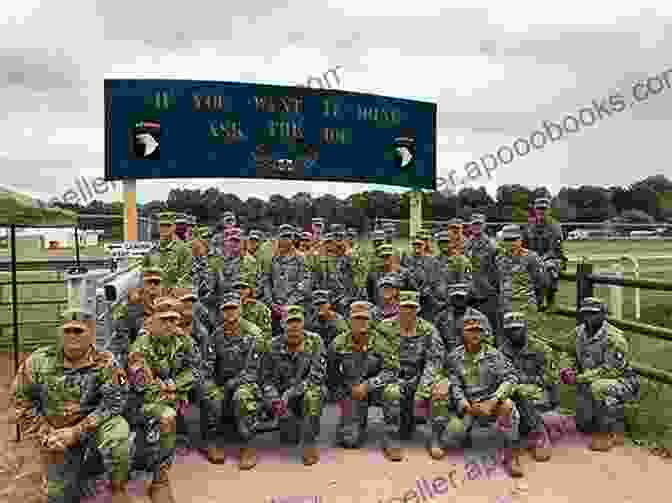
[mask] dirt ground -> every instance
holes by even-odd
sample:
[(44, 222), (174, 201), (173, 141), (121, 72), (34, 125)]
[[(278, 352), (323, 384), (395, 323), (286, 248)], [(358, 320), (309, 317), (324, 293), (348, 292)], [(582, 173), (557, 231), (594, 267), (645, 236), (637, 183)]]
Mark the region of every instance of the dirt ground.
[[(525, 502), (557, 502), (630, 503), (655, 501), (661, 492), (660, 481), (669, 474), (672, 461), (659, 458), (642, 449), (628, 446), (617, 447), (607, 454), (588, 451), (586, 438), (570, 431), (554, 442), (553, 457), (548, 463), (537, 463), (527, 456), (522, 462), (527, 476), (519, 481), (511, 479), (493, 457), (489, 463), (483, 451), (454, 451), (445, 460), (433, 461), (427, 454), (421, 437), (409, 442), (406, 459), (399, 463), (386, 462), (377, 446), (378, 438), (372, 438), (361, 450), (349, 451), (329, 446), (336, 414), (331, 409), (321, 436), (321, 462), (311, 467), (302, 466), (299, 448), (279, 449), (276, 434), (266, 433), (256, 443), (259, 450), (259, 463), (253, 471), (241, 472), (237, 466), (237, 449), (232, 449), (225, 465), (211, 465), (197, 452), (181, 453), (171, 475), (176, 502), (211, 503), (229, 501), (247, 503), (279, 501), (290, 503), (314, 502), (327, 503), (415, 503), (459, 501), (500, 503)], [(9, 423), (8, 404), (8, 388), (14, 359), (0, 362), (0, 503), (30, 503), (38, 485), (40, 468), (36, 452), (24, 443), (16, 444), (15, 427)], [(86, 499), (82, 503), (105, 503), (110, 500), (108, 490), (102, 490), (97, 497)], [(143, 501), (141, 483), (133, 482), (130, 489), (138, 502)]]

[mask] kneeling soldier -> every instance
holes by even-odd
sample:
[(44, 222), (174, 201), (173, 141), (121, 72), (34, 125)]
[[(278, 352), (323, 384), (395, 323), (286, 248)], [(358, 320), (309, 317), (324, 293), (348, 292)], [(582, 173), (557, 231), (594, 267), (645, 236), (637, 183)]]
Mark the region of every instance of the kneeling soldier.
[(285, 443), (298, 443), (300, 431), (303, 438), (303, 461), (305, 465), (313, 465), (319, 461), (319, 453), (316, 444), (319, 433), (323, 404), (326, 397), (326, 351), (320, 336), (304, 329), (304, 311), (302, 306), (290, 305), (287, 312), (286, 333), (274, 338), (271, 345), (271, 352), (265, 355), (262, 373), (263, 379), (263, 393), (266, 400), (271, 406), (275, 415), (280, 420), (281, 440)]
[(170, 468), (174, 462), (176, 454), (176, 439), (177, 417), (186, 411), (188, 397), (194, 383), (199, 380), (200, 359), (198, 351), (194, 346), (191, 338), (181, 337), (182, 331), (179, 327), (180, 317), (179, 312), (167, 310), (156, 313), (149, 324), (147, 333), (139, 336), (129, 350), (128, 378), (130, 386), (129, 403), (136, 404), (140, 407), (129, 407), (128, 413), (131, 424), (142, 424), (142, 433), (146, 436), (142, 453), (142, 461), (135, 466), (141, 466), (151, 473), (153, 478), (148, 494), (154, 502), (174, 502), (168, 476)]
[[(224, 293), (220, 307), (223, 315), (223, 323), (204, 343), (205, 374), (202, 385), (204, 389), (200, 394), (203, 404), (202, 409), (206, 420), (204, 425), (208, 459), (213, 463), (220, 464), (225, 462), (225, 450), (217, 445), (219, 429), (226, 416), (233, 417), (237, 431), (242, 441), (247, 443), (255, 436), (258, 423), (259, 388), (258, 383), (262, 334), (260, 329), (253, 324), (241, 319), (240, 294), (236, 291)], [(247, 470), (256, 466), (257, 458), (255, 449), (248, 447), (242, 447), (240, 453), (239, 469)]]
[[(481, 317), (467, 316), (464, 321), (464, 345), (457, 348), (446, 357), (445, 368), (450, 384), (450, 393), (456, 407), (458, 416), (450, 419), (444, 437), (446, 446), (462, 445), (470, 436), (471, 429), (476, 425), (492, 434), (502, 433), (509, 449), (518, 439), (519, 414), (516, 406), (510, 398), (518, 383), (515, 370), (503, 355), (493, 347), (482, 342)], [(510, 471), (512, 476), (521, 476), (517, 451), (512, 451)]]
[(401, 391), (398, 383), (400, 366), (399, 359), (399, 336), (376, 331), (370, 327), (370, 318), (373, 307), (370, 303), (358, 301), (351, 305), (351, 331), (340, 333), (331, 345), (331, 357), (341, 374), (342, 384), (339, 394), (342, 399), (339, 403), (341, 410), (341, 418), (337, 431), (337, 439), (345, 448), (358, 448), (364, 440), (367, 426), (368, 410), (369, 406), (382, 406), (385, 420), (385, 434), (382, 448), (387, 458), (393, 461), (402, 461), (403, 455), (400, 444), (401, 410)]
[(500, 350), (517, 371), (519, 383), (513, 397), (520, 414), (520, 435), (527, 447), (531, 449), (533, 458), (537, 461), (547, 461), (551, 456), (550, 440), (545, 429), (543, 414), (556, 408), (559, 404), (559, 395), (558, 391), (559, 373), (554, 362), (551, 348), (546, 344), (528, 335), (525, 318), (522, 313), (507, 313), (503, 320), (503, 343)]
[(44, 485), (49, 503), (71, 503), (80, 501), (82, 483), (81, 475), (87, 471), (83, 468), (96, 450), (100, 453), (111, 482), (113, 503), (127, 503), (131, 501), (126, 491), (129, 472), (129, 425), (122, 416), (123, 408), (122, 390), (125, 384), (125, 373), (119, 366), (111, 353), (96, 351), (95, 346), (95, 319), (92, 313), (74, 308), (64, 313), (63, 338), (53, 347), (38, 349), (27, 358), (21, 366), (12, 385), (11, 396), (16, 420), (23, 440), (34, 439), (39, 443), (44, 471)]

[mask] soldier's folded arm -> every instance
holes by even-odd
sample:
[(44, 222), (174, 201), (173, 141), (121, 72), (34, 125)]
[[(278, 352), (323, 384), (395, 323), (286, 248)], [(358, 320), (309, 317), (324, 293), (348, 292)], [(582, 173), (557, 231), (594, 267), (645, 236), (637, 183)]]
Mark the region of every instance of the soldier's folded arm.
[(48, 422), (46, 416), (40, 408), (34, 407), (34, 403), (40, 398), (36, 396), (36, 387), (37, 379), (33, 372), (33, 360), (34, 354), (31, 354), (20, 367), (10, 389), (10, 405), (13, 410), (12, 422), (18, 425), (22, 438), (44, 440), (54, 429)]
[(365, 381), (368, 390), (371, 391), (382, 389), (389, 384), (393, 384), (399, 380), (400, 372), (400, 363), (398, 354), (392, 347), (387, 347), (381, 342), (377, 342), (374, 338), (373, 347), (369, 350), (382, 356), (383, 360), (382, 369), (374, 376)]

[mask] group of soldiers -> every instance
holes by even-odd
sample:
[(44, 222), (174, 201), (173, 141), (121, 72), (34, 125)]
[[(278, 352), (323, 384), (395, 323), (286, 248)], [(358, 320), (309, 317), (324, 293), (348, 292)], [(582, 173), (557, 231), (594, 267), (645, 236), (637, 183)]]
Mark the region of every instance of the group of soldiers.
[(560, 383), (577, 386), (577, 428), (592, 435), (591, 449), (604, 451), (624, 441), (624, 405), (638, 397), (639, 379), (629, 365), (629, 347), (623, 334), (606, 321), (607, 307), (600, 299), (586, 298), (580, 308), (581, 324), (575, 329), (576, 361), (562, 370), (545, 339), (554, 335), (542, 332), (546, 308), (553, 302), (563, 258), (560, 234), (546, 220), (550, 200), (535, 200), (535, 221), (530, 227), (506, 226), (498, 243), (484, 233), (485, 216), (473, 215), (468, 224), (454, 219), (436, 236), (440, 252), (433, 254), (431, 233), (423, 232), (413, 240), (413, 251), (405, 254), (394, 248), (391, 229), (374, 230), (372, 249), (362, 245), (339, 224), (323, 232), (323, 222), (315, 221), (315, 232), (306, 234), (289, 225), (281, 226), (275, 239), (267, 241), (254, 230), (244, 237), (232, 213), (225, 214), (217, 231), (210, 235), (197, 227), (191, 240), (177, 239), (175, 213), (162, 213), (159, 255), (146, 260), (141, 288), (129, 294), (128, 303), (115, 311), (115, 331), (105, 348), (95, 348), (95, 316), (80, 308), (67, 311), (58, 345), (36, 351), (22, 365), (13, 385), (16, 416), (23, 434), (39, 441), (46, 468), (45, 489), (51, 502), (73, 501), (85, 492), (87, 475), (104, 473), (110, 480), (114, 503), (129, 502), (126, 489), (131, 474), (146, 474), (148, 494), (154, 503), (173, 502), (169, 473), (177, 452), (178, 435), (196, 429), (201, 448), (212, 463), (224, 463), (229, 431), (241, 445), (239, 467), (245, 471), (257, 465), (257, 454), (251, 442), (265, 420), (277, 420), (282, 444), (302, 445), (305, 466), (319, 462), (318, 437), (325, 403), (337, 402), (340, 416), (334, 439), (345, 448), (358, 448), (365, 442), (370, 406), (383, 410), (383, 452), (391, 462), (404, 459), (402, 443), (413, 436), (420, 417), (431, 427), (426, 444), (431, 458), (442, 459), (451, 448), (464, 447), (479, 436), (503, 443), (511, 476), (524, 476), (520, 458), (528, 448), (536, 461), (549, 460), (551, 448), (543, 417), (558, 408)]

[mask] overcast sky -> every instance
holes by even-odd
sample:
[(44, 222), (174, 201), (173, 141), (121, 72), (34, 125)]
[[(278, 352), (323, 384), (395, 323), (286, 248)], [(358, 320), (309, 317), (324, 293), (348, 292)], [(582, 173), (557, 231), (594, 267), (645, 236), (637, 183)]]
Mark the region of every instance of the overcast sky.
[[(438, 175), (445, 177), (452, 168), (460, 172), (465, 164), (539, 130), (544, 120), (555, 122), (619, 91), (630, 101), (632, 83), (672, 69), (672, 2), (626, 2), (594, 3), (583, 1), (547, 2), (451, 1), (448, 9), (445, 2), (305, 1), (251, 0), (243, 2), (215, 2), (200, 0), (161, 2), (70, 0), (4, 0), (0, 14), (0, 181), (43, 197), (58, 197), (71, 187), (78, 176), (101, 177), (104, 171), (103, 78), (163, 78), (238, 81), (287, 85), (304, 84), (308, 76), (341, 65), (342, 89), (436, 102), (438, 106)], [(504, 183), (545, 185), (555, 192), (562, 186), (629, 184), (651, 174), (672, 175), (669, 146), (672, 123), (672, 88), (666, 90), (631, 109), (616, 113), (577, 133), (500, 167), (488, 189)], [(264, 180), (196, 180), (187, 187), (215, 185), (244, 199), (251, 196), (266, 198), (275, 192), (290, 196), (298, 191), (345, 196), (368, 186), (342, 183), (281, 182)], [(185, 185), (166, 180), (138, 181), (139, 202), (165, 198), (172, 187)]]

